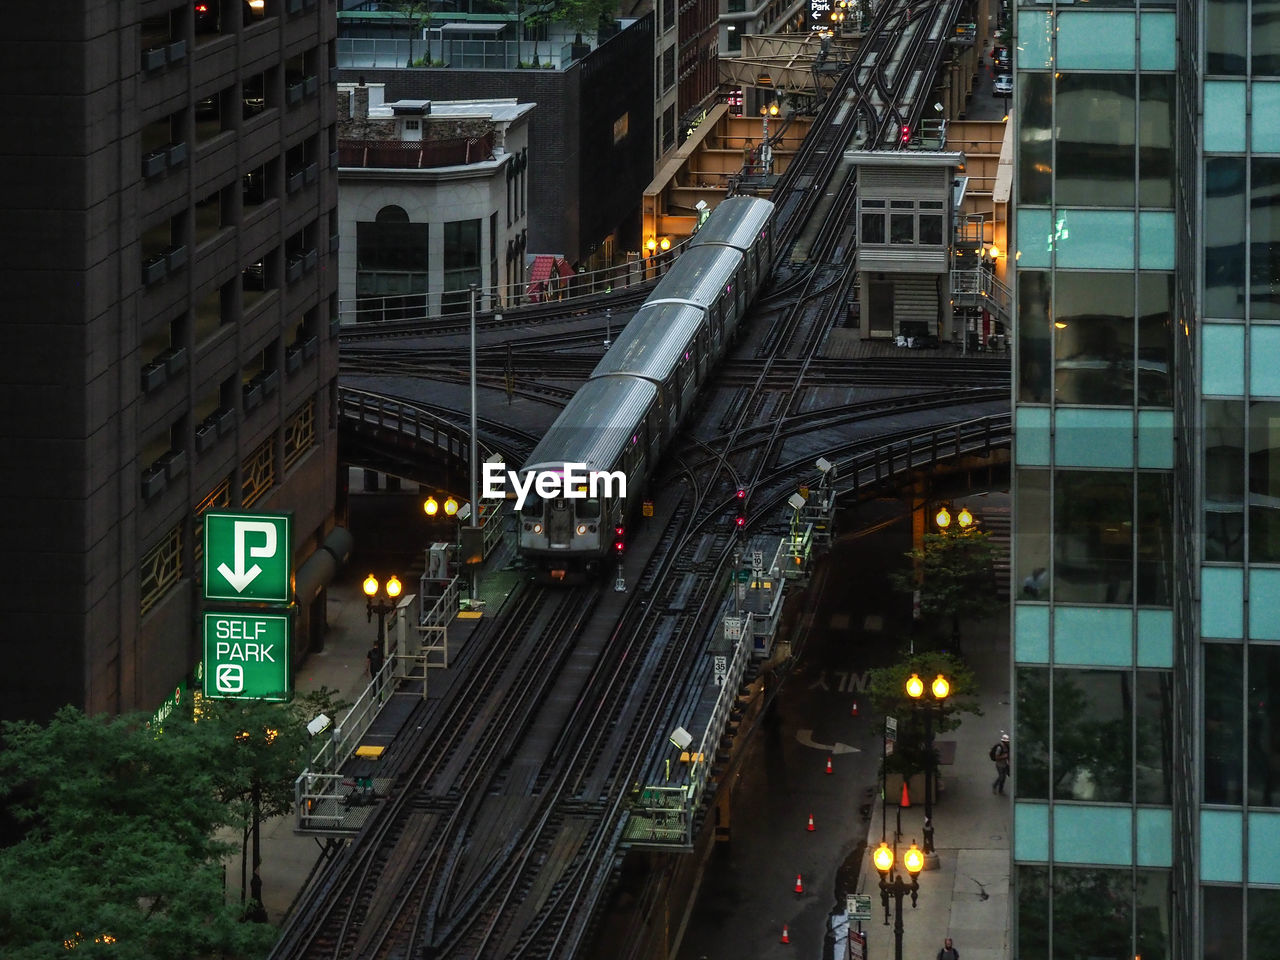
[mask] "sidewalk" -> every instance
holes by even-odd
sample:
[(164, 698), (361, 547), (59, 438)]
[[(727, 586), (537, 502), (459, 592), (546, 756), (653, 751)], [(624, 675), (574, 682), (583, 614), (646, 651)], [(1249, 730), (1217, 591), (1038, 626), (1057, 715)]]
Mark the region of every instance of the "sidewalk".
[[(377, 634), (377, 624), (367, 622), (364, 597), (359, 586), (365, 572), (348, 565), (328, 587), (327, 598), (328, 627), (322, 651), (309, 653), (295, 677), (295, 692), (301, 694), (325, 686), (338, 691), (337, 699), (350, 703), (355, 701), (368, 684), (366, 653)], [(260, 850), (264, 905), (270, 922), (279, 926), (322, 851), (321, 841), (294, 833), (295, 816), (287, 815), (262, 822), (260, 830), (261, 846)], [(240, 830), (228, 830), (219, 837), (235, 845), (235, 853), (226, 860), (226, 892), (229, 900), (239, 901), (241, 869)], [(411, 589), (416, 589), (416, 575)]]
[[(1008, 613), (1006, 609), (981, 625), (966, 625), (964, 649), (979, 685), (982, 716), (964, 715), (962, 726), (938, 739), (955, 741), (955, 763), (941, 767), (942, 787), (933, 809), (938, 870), (920, 872), (917, 908), (911, 908), (909, 895), (903, 898), (903, 960), (933, 960), (948, 935), (964, 960), (1009, 960), (1010, 909), (1009, 890), (1012, 783), (1006, 785), (1006, 796), (993, 795), (994, 766), (987, 752), (1010, 722)], [(867, 854), (859, 879), (858, 892), (872, 896), (873, 918), (861, 924), (867, 936), (867, 956), (881, 960), (894, 957), (894, 900), (890, 898), (890, 925), (885, 927), (885, 912), (880, 900), (879, 875), (869, 858), (881, 839), (882, 812), (887, 813), (887, 840), (892, 848), (899, 807), (892, 801), (885, 812), (881, 802), (876, 805), (867, 836)], [(913, 840), (923, 849), (924, 802), (922, 798), (901, 811), (902, 837), (895, 864)]]

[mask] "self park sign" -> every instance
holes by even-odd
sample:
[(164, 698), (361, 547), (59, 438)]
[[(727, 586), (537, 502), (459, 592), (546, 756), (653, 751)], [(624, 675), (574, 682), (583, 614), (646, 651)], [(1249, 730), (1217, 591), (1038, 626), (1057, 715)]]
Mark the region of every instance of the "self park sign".
[(217, 699), (258, 699), (281, 702), (291, 699), (290, 619), (288, 615), (253, 613), (205, 612), (204, 617), (204, 668), (203, 691), (205, 696)]

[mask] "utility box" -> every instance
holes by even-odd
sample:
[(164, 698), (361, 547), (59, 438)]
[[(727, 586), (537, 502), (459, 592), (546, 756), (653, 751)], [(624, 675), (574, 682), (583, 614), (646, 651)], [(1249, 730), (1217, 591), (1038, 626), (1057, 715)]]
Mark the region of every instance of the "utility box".
[(426, 574), (429, 579), (446, 579), (450, 578), (449, 567), (449, 552), (452, 545), (446, 542), (435, 542), (429, 548)]

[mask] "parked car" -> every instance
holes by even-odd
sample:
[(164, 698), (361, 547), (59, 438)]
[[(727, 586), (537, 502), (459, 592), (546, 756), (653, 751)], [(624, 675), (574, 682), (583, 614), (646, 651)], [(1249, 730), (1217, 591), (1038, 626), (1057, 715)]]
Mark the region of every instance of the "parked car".
[(1010, 68), (1010, 55), (1008, 46), (998, 45), (993, 48), (992, 57), (994, 67), (999, 71), (1008, 71)]
[(1004, 73), (996, 75), (993, 85), (993, 95), (998, 96), (1008, 96), (1012, 94), (1013, 90), (1013, 79), (1011, 74)]

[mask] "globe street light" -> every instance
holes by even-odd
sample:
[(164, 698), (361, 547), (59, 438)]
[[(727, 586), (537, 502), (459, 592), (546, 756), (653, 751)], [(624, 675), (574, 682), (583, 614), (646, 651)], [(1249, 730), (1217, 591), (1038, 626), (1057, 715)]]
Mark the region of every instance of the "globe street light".
[(932, 807), (934, 774), (933, 711), (935, 702), (939, 707), (940, 712), (950, 691), (950, 683), (940, 672), (930, 686), (934, 701), (922, 701), (925, 685), (914, 672), (906, 683), (906, 692), (916, 703), (923, 705), (925, 721), (926, 755), (925, 780), (925, 817), (923, 831), (925, 860), (928, 869), (937, 869), (938, 859), (934, 847), (934, 831), (932, 821)]
[(905, 894), (910, 893), (913, 910), (916, 906), (919, 886), (917, 877), (924, 864), (924, 858), (914, 841), (903, 856), (903, 863), (910, 879), (906, 881), (894, 872), (894, 853), (883, 840), (873, 854), (873, 862), (880, 875), (879, 885), (885, 912), (885, 925), (889, 925), (889, 902), (891, 895), (895, 902), (895, 960), (902, 960), (903, 912), (902, 901)]
[[(382, 650), (385, 637), (385, 616), (395, 610), (397, 601), (402, 591), (402, 582), (394, 575), (388, 578), (385, 583), (380, 584), (378, 580), (373, 574), (369, 574), (363, 582), (362, 589), (366, 597), (367, 617), (371, 620), (375, 612), (378, 616), (378, 631), (377, 638), (379, 650)], [(380, 587), (382, 592), (380, 597)]]

